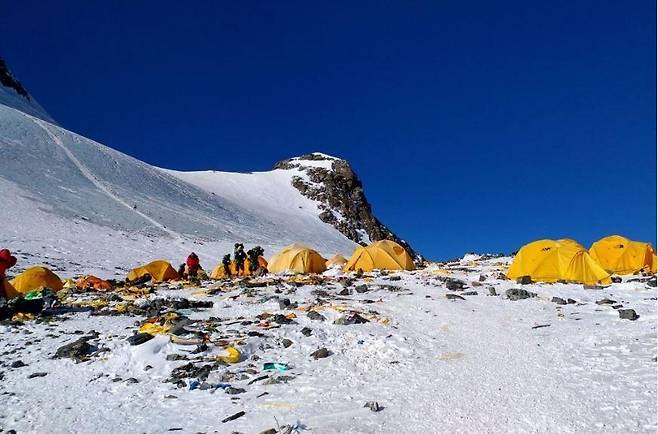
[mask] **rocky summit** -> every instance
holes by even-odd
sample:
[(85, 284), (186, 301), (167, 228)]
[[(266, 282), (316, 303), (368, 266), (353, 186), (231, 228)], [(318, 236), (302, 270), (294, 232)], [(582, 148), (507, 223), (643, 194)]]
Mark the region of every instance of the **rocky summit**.
[(351, 240), (363, 245), (380, 240), (392, 240), (403, 246), (417, 262), (423, 262), (423, 257), (414, 250), (409, 243), (399, 237), (385, 225), (374, 215), (372, 208), (365, 195), (362, 183), (348, 161), (317, 152), (284, 160), (277, 163), (274, 169), (296, 169), (302, 172), (304, 176), (297, 175), (293, 177), (292, 184), (304, 196), (317, 202), (320, 210), (319, 218), (324, 222), (333, 226)]

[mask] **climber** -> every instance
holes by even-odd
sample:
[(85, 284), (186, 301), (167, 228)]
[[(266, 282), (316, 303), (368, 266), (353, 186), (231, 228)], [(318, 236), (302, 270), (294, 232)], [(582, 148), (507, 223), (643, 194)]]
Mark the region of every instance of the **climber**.
[(249, 268), (250, 274), (254, 274), (259, 267), (260, 266), (259, 261), (259, 257), (264, 254), (264, 250), (261, 246), (256, 246), (247, 252), (247, 256), (249, 260)]
[(224, 268), (224, 272), (226, 277), (230, 277), (231, 275), (231, 271), (230, 267), (231, 263), (231, 256), (230, 254), (226, 254), (223, 258), (222, 263)]
[(244, 251), (244, 245), (240, 243), (236, 243), (234, 246), (234, 259), (235, 263), (236, 275), (240, 275), (241, 271), (244, 275), (244, 262), (246, 258), (246, 255)]

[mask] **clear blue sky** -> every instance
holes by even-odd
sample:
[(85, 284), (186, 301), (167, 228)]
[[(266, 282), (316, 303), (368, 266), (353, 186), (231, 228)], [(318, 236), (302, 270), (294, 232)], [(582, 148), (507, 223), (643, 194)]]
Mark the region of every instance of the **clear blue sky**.
[(613, 232), (656, 243), (656, 4), (654, 0), (629, 1), (475, 2), (451, 1), (248, 1), (181, 2), (177, 1), (46, 2), (29, 0), (4, 5), (0, 19), (0, 52), (23, 84), (63, 126), (153, 164), (176, 169), (266, 170), (280, 159), (317, 150), (350, 160), (361, 178), (377, 216), (431, 259), (454, 257), (468, 251), (511, 252), (530, 240), (545, 237), (573, 237), (586, 244)]

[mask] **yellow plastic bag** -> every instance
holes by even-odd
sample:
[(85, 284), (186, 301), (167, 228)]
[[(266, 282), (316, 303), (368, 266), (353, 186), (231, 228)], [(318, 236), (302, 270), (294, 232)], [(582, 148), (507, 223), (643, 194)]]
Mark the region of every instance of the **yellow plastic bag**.
[(154, 336), (168, 333), (172, 326), (166, 324), (162, 325), (153, 323), (144, 323), (139, 329), (139, 333), (147, 333)]
[(226, 350), (228, 354), (224, 356), (218, 356), (217, 359), (226, 363), (232, 364), (240, 362), (241, 354), (236, 348), (230, 346), (225, 349)]

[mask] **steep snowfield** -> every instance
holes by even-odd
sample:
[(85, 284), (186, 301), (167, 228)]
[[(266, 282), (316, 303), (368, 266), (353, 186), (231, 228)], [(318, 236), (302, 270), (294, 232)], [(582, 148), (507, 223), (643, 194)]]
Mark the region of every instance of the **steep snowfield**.
[[(296, 242), (304, 242), (327, 254), (351, 252), (355, 244), (331, 226), (319, 220), (316, 203), (300, 195), (289, 183), (298, 170), (278, 170), (256, 174), (208, 173), (183, 173), (159, 169), (45, 121), (0, 104), (0, 190), (11, 205), (0, 207), (0, 217), (8, 229), (0, 234), (0, 245), (30, 253), (22, 265), (45, 260), (63, 268), (84, 258), (90, 261), (87, 265), (104, 275), (113, 274), (116, 267), (124, 268), (156, 257), (178, 260), (191, 250), (196, 251), (213, 264), (237, 242), (263, 245), (268, 255), (284, 245)], [(108, 236), (122, 241), (118, 243), (106, 243)]]
[(2, 86), (0, 83), (0, 105), (2, 105), (13, 108), (36, 117), (52, 123), (56, 123), (53, 119), (34, 98), (32, 95), (26, 96), (18, 94), (16, 90), (8, 87)]
[[(510, 432), (519, 433), (656, 432), (656, 289), (639, 282), (618, 283), (604, 289), (587, 289), (575, 284), (542, 284), (522, 286), (539, 297), (512, 302), (502, 294), (517, 284), (495, 278), (505, 265), (496, 259), (396, 274), (400, 280), (377, 276), (357, 280), (352, 286), (367, 284), (368, 292), (338, 296), (343, 286), (334, 280), (318, 286), (284, 284), (241, 290), (238, 286), (210, 297), (193, 289), (159, 290), (159, 297), (182, 297), (214, 301), (213, 309), (186, 312), (194, 319), (221, 318), (219, 328), (211, 332), (212, 339), (224, 339), (236, 343), (247, 360), (211, 371), (207, 383), (227, 383), (246, 392), (234, 396), (219, 390), (188, 390), (194, 378), (186, 379), (183, 389), (165, 381), (174, 369), (190, 361), (166, 359), (172, 353), (188, 358), (199, 366), (213, 361), (221, 347), (209, 342), (207, 351), (192, 353), (194, 346), (176, 345), (163, 335), (136, 347), (125, 342), (140, 317), (67, 314), (67, 321), (0, 326), (0, 337), (6, 346), (4, 376), (0, 389), (5, 405), (0, 406), (0, 427), (21, 432), (130, 432), (161, 433), (174, 428), (186, 432), (257, 433), (280, 424), (294, 424), (304, 433), (399, 433)], [(110, 350), (78, 365), (68, 359), (51, 359), (58, 347), (93, 329), (100, 333), (98, 343)], [(268, 329), (259, 328), (256, 316), (265, 312), (297, 315), (296, 323)], [(463, 300), (451, 301), (441, 277), (462, 278), (477, 295), (463, 295)], [(374, 316), (367, 324), (335, 325), (342, 305)], [(302, 307), (311, 304), (328, 320), (311, 321), (301, 309), (280, 310), (277, 297), (287, 297)], [(637, 321), (621, 320), (613, 307), (594, 303), (608, 296), (641, 315)], [(280, 374), (262, 370), (265, 362), (286, 362), (292, 369)], [(267, 385), (263, 379), (250, 382), (264, 375), (294, 377), (288, 383)], [(323, 346), (334, 354), (315, 361), (308, 354)], [(365, 401), (377, 401), (384, 409), (376, 413), (363, 408)], [(550, 301), (553, 296), (575, 299), (576, 303), (560, 306)], [(243, 410), (246, 414), (233, 422), (221, 423), (221, 419)], [(8, 368), (10, 363), (21, 360), (26, 367)], [(281, 345), (283, 337), (293, 341), (287, 349)], [(309, 337), (300, 332), (304, 326), (313, 330)], [(30, 374), (42, 372), (46, 376), (29, 379)], [(490, 286), (500, 295), (488, 296)], [(329, 302), (317, 306), (318, 296)]]

